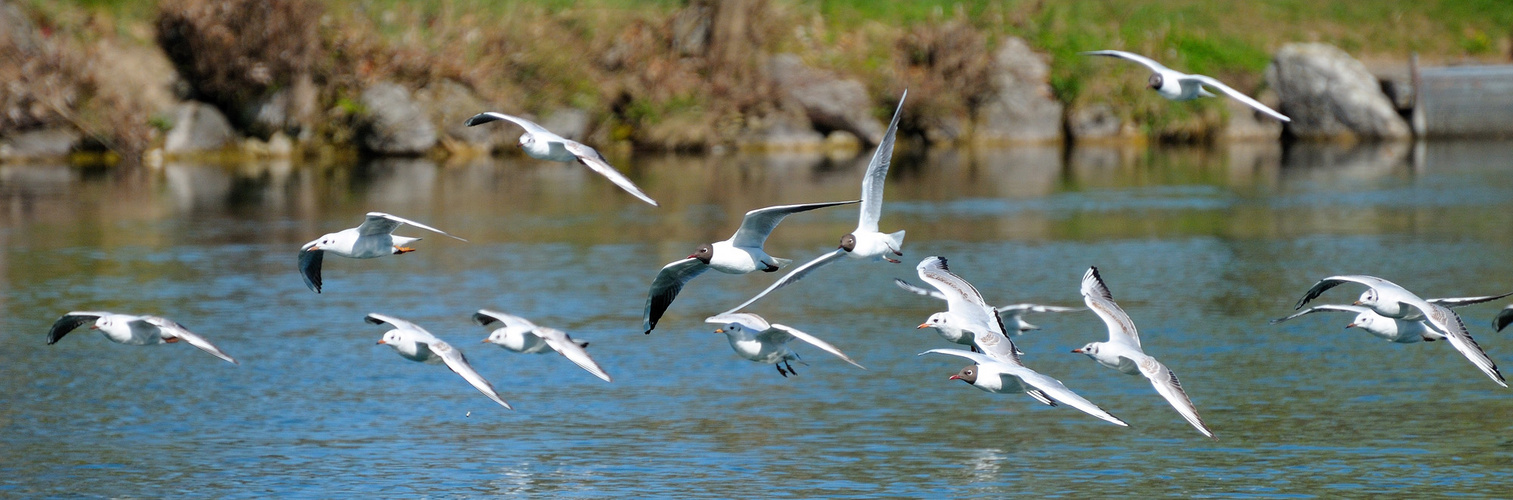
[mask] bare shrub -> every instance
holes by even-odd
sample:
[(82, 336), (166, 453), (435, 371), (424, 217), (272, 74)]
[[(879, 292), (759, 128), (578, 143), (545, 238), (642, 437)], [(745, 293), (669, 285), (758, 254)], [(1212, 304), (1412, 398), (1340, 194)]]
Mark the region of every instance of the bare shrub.
[(309, 75), (322, 54), (318, 30), (322, 9), (319, 4), (309, 0), (165, 0), (160, 7), (157, 23), (157, 41), (193, 91), (190, 97), (216, 105), (239, 127), (246, 127), (251, 119), (249, 106), (277, 89), (289, 86), (300, 76)]
[(896, 42), (895, 71), (911, 91), (911, 98), (906, 102), (905, 123), (901, 127), (916, 130), (933, 128), (942, 122), (966, 120), (970, 115), (970, 110), (986, 99), (993, 91), (990, 75), (992, 60), (983, 33), (960, 18), (942, 23), (929, 23), (916, 26)]

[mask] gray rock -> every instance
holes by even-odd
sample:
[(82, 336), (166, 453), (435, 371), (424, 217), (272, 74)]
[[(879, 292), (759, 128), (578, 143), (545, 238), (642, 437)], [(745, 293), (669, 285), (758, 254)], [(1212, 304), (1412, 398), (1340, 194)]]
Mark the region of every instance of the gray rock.
[(296, 137), (307, 137), (313, 130), (313, 119), (317, 105), (317, 91), (309, 75), (299, 75), (292, 86), (250, 102), (244, 114), (247, 134), (263, 138), (270, 138), (277, 133), (291, 134)]
[(409, 90), (402, 86), (388, 82), (381, 82), (365, 90), (359, 98), (366, 114), (363, 124), (359, 129), (358, 144), (368, 152), (383, 155), (419, 155), (425, 153), (435, 146), (438, 140), (437, 130), (422, 108), (415, 102)]
[(842, 130), (852, 133), (870, 144), (878, 144), (886, 127), (871, 115), (872, 106), (864, 86), (860, 81), (840, 78), (833, 73), (806, 66), (796, 54), (779, 54), (772, 57), (768, 65), (769, 75), (787, 100), (794, 103), (803, 110), (814, 127), (821, 131)]
[(991, 78), (995, 92), (975, 115), (974, 140), (989, 142), (1038, 142), (1061, 141), (1063, 134), (1063, 106), (1054, 96), (1049, 83), (1049, 68), (1045, 56), (1035, 53), (1021, 38), (1011, 37), (1004, 41), (994, 58)]
[(74, 150), (80, 143), (82, 136), (77, 130), (67, 128), (58, 127), (27, 131), (15, 134), (0, 141), (0, 159), (44, 158), (64, 156)]
[(803, 116), (795, 116), (796, 113), (784, 113), (776, 112), (760, 118), (747, 119), (745, 130), (741, 133), (738, 145), (744, 149), (775, 151), (808, 151), (821, 149), (824, 145), (826, 137), (813, 129)]
[(425, 114), (448, 139), (482, 151), (491, 151), (498, 147), (514, 144), (522, 130), (512, 124), (493, 124), (471, 127), (465, 125), (466, 120), (480, 112), (491, 110), (491, 106), (479, 97), (467, 86), (452, 80), (441, 80), (415, 92), (415, 102), (425, 110)]
[(1111, 106), (1105, 103), (1095, 103), (1074, 109), (1067, 118), (1066, 128), (1069, 135), (1076, 140), (1102, 140), (1118, 138), (1125, 135), (1125, 126), (1122, 120)]
[(1360, 138), (1365, 139), (1395, 139), (1408, 137), (1411, 130), (1382, 90), (1377, 80), (1362, 64), (1340, 49), (1323, 43), (1287, 44), (1278, 51), (1266, 72), (1266, 78), (1270, 87), (1276, 90), (1281, 102), (1279, 111), (1293, 119), (1286, 127), (1289, 134), (1306, 139)]
[(215, 106), (195, 101), (188, 101), (177, 106), (174, 112), (173, 127), (166, 134), (163, 148), (165, 153), (176, 154), (219, 150), (236, 140), (236, 133), (227, 119)]

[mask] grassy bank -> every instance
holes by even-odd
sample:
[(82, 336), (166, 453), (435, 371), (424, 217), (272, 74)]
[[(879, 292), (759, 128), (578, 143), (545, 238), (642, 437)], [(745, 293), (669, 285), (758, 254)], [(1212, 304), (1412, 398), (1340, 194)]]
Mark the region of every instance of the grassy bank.
[[(1077, 56), (1083, 50), (1115, 48), (1151, 55), (1175, 68), (1217, 76), (1244, 91), (1259, 90), (1272, 52), (1288, 42), (1331, 42), (1363, 60), (1402, 63), (1415, 51), (1429, 64), (1508, 61), (1513, 10), (1502, 0), (1384, 0), (1371, 2), (1288, 0), (1237, 2), (1187, 0), (950, 2), (930, 0), (903, 2), (777, 0), (759, 5), (742, 40), (758, 52), (796, 52), (808, 62), (862, 80), (876, 98), (877, 116), (886, 115), (899, 88), (918, 89), (910, 114), (919, 123), (936, 115), (963, 114), (980, 95), (991, 50), (1005, 37), (1018, 36), (1052, 57), (1051, 83), (1058, 99), (1074, 107), (1106, 101), (1151, 135), (1211, 124), (1220, 111), (1215, 101), (1175, 106), (1144, 90), (1144, 72), (1135, 65)], [(669, 45), (676, 36), (675, 19), (686, 2), (609, 0), (446, 1), (332, 0), (321, 3), (320, 30), (327, 58), (321, 64), (324, 106), (335, 106), (363, 82), (390, 79), (417, 86), (442, 77), (464, 82), (498, 109), (541, 114), (563, 105), (587, 109), (597, 118), (597, 140), (628, 140), (649, 148), (696, 148), (725, 141), (746, 117), (766, 111), (772, 96), (741, 53), (692, 59)], [(153, 46), (159, 2), (144, 0), (20, 0), (44, 27), (87, 46), (100, 43)]]

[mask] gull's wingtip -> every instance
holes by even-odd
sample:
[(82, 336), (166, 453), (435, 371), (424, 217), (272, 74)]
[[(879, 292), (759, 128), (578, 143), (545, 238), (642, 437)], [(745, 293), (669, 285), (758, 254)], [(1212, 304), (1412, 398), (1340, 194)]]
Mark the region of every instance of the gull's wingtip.
[(499, 118), (494, 116), (487, 112), (483, 112), (475, 115), (466, 120), (464, 124), (470, 127), (485, 123), (499, 120)]

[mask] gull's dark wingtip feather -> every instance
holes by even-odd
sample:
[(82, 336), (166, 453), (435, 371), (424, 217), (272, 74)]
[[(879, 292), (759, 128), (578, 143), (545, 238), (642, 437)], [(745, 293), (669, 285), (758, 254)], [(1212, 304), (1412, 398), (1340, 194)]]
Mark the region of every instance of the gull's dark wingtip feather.
[(465, 122), (465, 126), (472, 127), (481, 124), (500, 120), (500, 119), (488, 113), (480, 113), (471, 117)]

